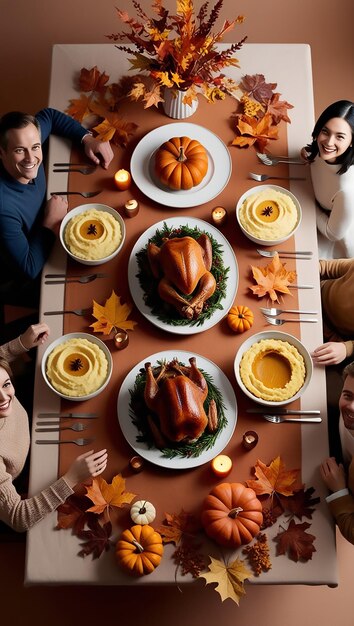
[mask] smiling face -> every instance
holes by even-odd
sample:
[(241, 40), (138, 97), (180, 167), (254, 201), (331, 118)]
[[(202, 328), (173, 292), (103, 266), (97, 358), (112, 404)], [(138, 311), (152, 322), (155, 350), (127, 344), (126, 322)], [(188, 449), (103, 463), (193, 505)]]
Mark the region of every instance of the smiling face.
[(354, 377), (349, 375), (345, 379), (342, 392), (339, 401), (339, 406), (343, 419), (345, 427), (351, 430), (354, 430)]
[(0, 420), (7, 417), (11, 415), (12, 411), (12, 407), (15, 391), (8, 373), (3, 367), (0, 367)]
[(7, 143), (6, 148), (0, 148), (0, 155), (4, 168), (14, 179), (23, 184), (27, 184), (37, 177), (39, 167), (43, 159), (41, 142), (38, 129), (31, 123), (23, 128), (15, 129), (9, 129), (6, 134)]
[(346, 152), (346, 151), (352, 144), (353, 137), (351, 128), (347, 121), (341, 118), (333, 118), (328, 120), (319, 133), (317, 139), (317, 143), (320, 157), (329, 163), (333, 163), (336, 162), (337, 158)]

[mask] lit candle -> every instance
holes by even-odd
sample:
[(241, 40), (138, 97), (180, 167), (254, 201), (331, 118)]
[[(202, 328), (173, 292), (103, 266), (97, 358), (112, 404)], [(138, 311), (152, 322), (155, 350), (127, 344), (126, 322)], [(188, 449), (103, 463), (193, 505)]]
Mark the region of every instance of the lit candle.
[(216, 476), (221, 477), (226, 477), (230, 472), (232, 468), (232, 462), (231, 458), (225, 455), (218, 455), (212, 460), (211, 465), (212, 470)]
[(132, 457), (129, 462), (129, 464), (132, 470), (137, 473), (141, 471), (143, 467), (144, 463), (144, 461), (139, 455)]
[(243, 436), (243, 445), (245, 449), (250, 450), (254, 448), (257, 445), (258, 441), (258, 434), (254, 431), (246, 431)]
[(137, 215), (139, 211), (139, 207), (138, 202), (134, 199), (130, 199), (130, 200), (126, 202), (124, 206), (125, 208), (125, 215), (128, 217), (133, 217)]
[(126, 348), (129, 342), (129, 337), (127, 331), (126, 331), (122, 329), (116, 329), (119, 331), (115, 334), (114, 338), (114, 342), (117, 349), (120, 350)]
[(212, 220), (215, 225), (220, 226), (226, 223), (227, 219), (227, 214), (226, 210), (222, 207), (215, 207), (212, 211), (211, 218), (212, 216)]
[(131, 176), (130, 174), (127, 170), (121, 169), (116, 172), (114, 176), (114, 180), (116, 187), (120, 190), (125, 190), (129, 188), (131, 184)]

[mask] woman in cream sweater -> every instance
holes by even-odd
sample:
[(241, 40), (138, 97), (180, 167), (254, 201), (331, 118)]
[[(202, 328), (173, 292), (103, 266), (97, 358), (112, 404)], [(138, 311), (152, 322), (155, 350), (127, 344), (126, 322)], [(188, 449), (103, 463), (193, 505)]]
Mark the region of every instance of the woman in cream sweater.
[(88, 478), (97, 476), (103, 472), (107, 464), (107, 454), (106, 450), (95, 452), (91, 450), (77, 457), (65, 474), (41, 492), (30, 498), (22, 500), (13, 483), (14, 479), (22, 472), (29, 449), (30, 443), (29, 427), (27, 414), (15, 396), (15, 390), (13, 386), (11, 370), (8, 361), (14, 360), (17, 356), (44, 342), (48, 338), (49, 328), (45, 323), (30, 326), (23, 335), (5, 345), (0, 347), (0, 519), (15, 530), (21, 532), (25, 531), (53, 511), (71, 495), (75, 486)]

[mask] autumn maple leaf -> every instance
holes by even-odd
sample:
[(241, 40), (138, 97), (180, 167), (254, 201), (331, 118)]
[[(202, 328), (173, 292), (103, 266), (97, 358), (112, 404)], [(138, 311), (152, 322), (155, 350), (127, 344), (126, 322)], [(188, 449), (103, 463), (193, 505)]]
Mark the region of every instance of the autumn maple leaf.
[(277, 87), (277, 83), (266, 83), (265, 78), (263, 74), (256, 74), (254, 75), (245, 75), (242, 79), (240, 86), (246, 92), (248, 96), (252, 97), (256, 100), (261, 103), (265, 103), (272, 98), (273, 90)]
[(209, 572), (199, 575), (200, 578), (204, 578), (206, 580), (206, 584), (217, 583), (215, 589), (219, 594), (222, 601), (226, 600), (228, 597), (238, 605), (241, 597), (245, 595), (244, 585), (244, 581), (252, 576), (252, 572), (245, 567), (244, 561), (238, 558), (230, 564), (226, 565), (219, 560), (210, 557)]
[(97, 139), (104, 141), (112, 141), (117, 145), (126, 146), (129, 138), (134, 132), (137, 126), (134, 122), (126, 122), (116, 113), (110, 113), (106, 112), (105, 118), (97, 125), (93, 129), (97, 134)]
[(90, 325), (94, 330), (94, 332), (100, 332), (108, 336), (114, 328), (121, 328), (127, 330), (133, 330), (137, 322), (127, 319), (132, 309), (132, 305), (125, 304), (121, 304), (120, 297), (116, 295), (113, 290), (110, 298), (107, 299), (104, 307), (93, 300), (93, 310), (92, 314), (98, 321)]
[(83, 94), (82, 93), (79, 99), (71, 99), (69, 107), (66, 109), (66, 113), (78, 121), (81, 122), (87, 117), (92, 114), (90, 109), (91, 105), (91, 98)]
[(278, 253), (276, 253), (271, 262), (264, 267), (255, 266), (251, 266), (252, 272), (257, 285), (249, 287), (253, 293), (261, 297), (268, 294), (272, 301), (278, 301), (277, 291), (284, 294), (291, 294), (291, 293), (287, 286), (295, 281), (297, 272), (285, 270), (285, 264), (281, 263)]
[(277, 139), (278, 135), (278, 129), (273, 124), (272, 116), (270, 114), (266, 114), (259, 120), (256, 118), (240, 114), (236, 116), (237, 121), (236, 124), (236, 129), (241, 134), (232, 141), (232, 144), (242, 148), (250, 146), (257, 142), (260, 151), (263, 151), (269, 140)]
[(161, 535), (163, 539), (163, 543), (173, 543), (176, 545), (180, 542), (184, 535), (188, 535), (188, 536), (197, 534), (200, 529), (200, 524), (196, 517), (192, 514), (187, 512), (182, 509), (179, 514), (173, 514), (165, 513), (165, 523), (158, 528), (157, 530)]
[(274, 538), (277, 544), (277, 555), (283, 555), (288, 554), (290, 559), (296, 562), (300, 560), (307, 561), (312, 559), (312, 555), (316, 550), (312, 543), (317, 537), (305, 531), (311, 526), (306, 522), (301, 524), (297, 524), (291, 519), (287, 530), (284, 530), (279, 533)]
[(109, 76), (104, 72), (101, 73), (95, 65), (94, 67), (89, 70), (85, 68), (81, 69), (79, 80), (79, 87), (81, 91), (87, 92), (91, 91), (100, 92), (105, 91), (107, 81), (109, 80)]
[(81, 531), (84, 527), (90, 514), (87, 513), (87, 508), (89, 504), (89, 501), (87, 497), (83, 495), (79, 495), (75, 493), (68, 498), (65, 502), (58, 507), (57, 512), (58, 514), (57, 529), (67, 529), (71, 528), (73, 533), (76, 534)]
[(108, 551), (113, 543), (109, 540), (112, 533), (112, 526), (111, 522), (106, 522), (105, 524), (101, 525), (96, 517), (91, 517), (88, 522), (89, 530), (83, 530), (78, 533), (78, 538), (86, 540), (80, 544), (82, 548), (77, 555), (84, 557), (91, 554), (93, 559), (99, 558), (104, 551)]
[(287, 110), (294, 108), (291, 104), (285, 101), (280, 101), (280, 93), (274, 93), (271, 100), (269, 103), (267, 108), (267, 112), (271, 115), (275, 124), (278, 124), (282, 120), (288, 123), (292, 122), (287, 114)]
[(112, 483), (108, 483), (101, 477), (93, 478), (92, 485), (86, 487), (87, 496), (95, 505), (86, 510), (99, 515), (103, 514), (104, 520), (109, 521), (109, 509), (112, 507), (122, 508), (125, 504), (130, 504), (132, 500), (137, 496), (135, 494), (125, 491), (125, 481), (119, 473), (113, 478)]
[(279, 456), (271, 462), (269, 466), (265, 465), (262, 461), (258, 460), (257, 461), (254, 468), (256, 479), (247, 480), (247, 486), (253, 489), (257, 495), (264, 495), (266, 494), (272, 496), (276, 493), (281, 494), (285, 496), (289, 496), (293, 495), (300, 471), (299, 469), (290, 470), (286, 470), (283, 462), (280, 456)]
[(312, 515), (315, 510), (314, 505), (320, 503), (320, 497), (312, 498), (315, 488), (311, 487), (306, 490), (302, 489), (295, 492), (292, 496), (286, 497), (279, 496), (280, 503), (283, 509), (288, 515), (294, 516), (301, 520), (303, 516), (312, 520)]

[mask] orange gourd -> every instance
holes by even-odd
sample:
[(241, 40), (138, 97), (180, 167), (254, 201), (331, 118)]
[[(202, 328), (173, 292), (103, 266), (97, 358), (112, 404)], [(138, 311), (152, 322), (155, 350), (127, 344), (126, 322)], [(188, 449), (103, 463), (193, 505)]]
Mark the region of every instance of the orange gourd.
[(237, 333), (242, 333), (248, 330), (252, 327), (254, 320), (254, 316), (252, 311), (246, 306), (238, 305), (231, 308), (228, 314), (227, 319), (229, 325), (232, 330)]
[(207, 535), (217, 543), (225, 547), (236, 548), (241, 545), (249, 543), (255, 535), (259, 532), (263, 519), (262, 510), (262, 506), (253, 489), (246, 487), (240, 483), (222, 483), (214, 488), (204, 500), (201, 521)]
[(205, 148), (198, 141), (185, 137), (174, 137), (167, 141), (156, 151), (155, 160), (155, 171), (156, 175), (161, 182), (172, 190), (187, 190), (200, 184), (207, 172), (208, 168), (208, 157)]
[(148, 524), (142, 525), (137, 524), (124, 531), (117, 543), (116, 548), (116, 556), (120, 564), (125, 570), (134, 575), (139, 576), (152, 573), (156, 567), (160, 564), (163, 553), (163, 548), (161, 535), (157, 532)]

